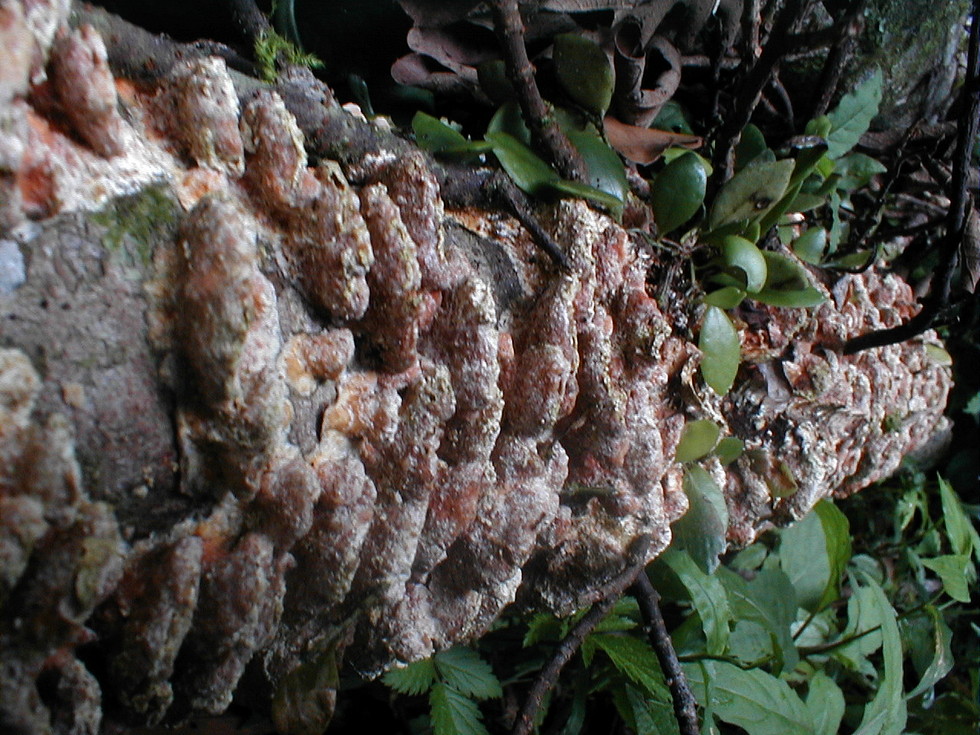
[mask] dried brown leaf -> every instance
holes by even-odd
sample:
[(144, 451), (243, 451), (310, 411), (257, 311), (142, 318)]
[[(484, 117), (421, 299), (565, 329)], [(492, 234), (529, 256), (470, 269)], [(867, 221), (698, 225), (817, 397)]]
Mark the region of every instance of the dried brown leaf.
[(606, 137), (611, 146), (627, 159), (640, 164), (648, 164), (657, 160), (668, 147), (677, 146), (695, 149), (702, 145), (702, 137), (675, 133), (668, 131), (629, 125), (613, 117), (606, 117), (604, 121), (604, 129)]

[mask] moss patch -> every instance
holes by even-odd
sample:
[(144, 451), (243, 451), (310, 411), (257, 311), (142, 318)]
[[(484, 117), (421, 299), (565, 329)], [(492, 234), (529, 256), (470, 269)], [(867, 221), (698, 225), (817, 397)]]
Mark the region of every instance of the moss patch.
[(156, 243), (173, 238), (180, 218), (181, 208), (166, 186), (151, 186), (134, 195), (117, 199), (104, 209), (94, 214), (91, 219), (96, 224), (107, 229), (100, 239), (104, 247), (115, 256), (121, 258), (125, 264), (143, 269), (150, 265)]

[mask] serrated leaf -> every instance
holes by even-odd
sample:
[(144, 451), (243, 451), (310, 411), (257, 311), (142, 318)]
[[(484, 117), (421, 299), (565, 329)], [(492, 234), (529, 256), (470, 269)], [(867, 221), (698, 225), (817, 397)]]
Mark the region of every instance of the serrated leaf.
[(933, 571), (940, 577), (945, 592), (956, 601), (966, 603), (970, 602), (970, 596), (968, 580), (973, 570), (969, 556), (956, 554), (957, 555), (944, 555), (921, 560), (923, 566)]
[(479, 699), (495, 698), (501, 696), (502, 692), (500, 684), (489, 665), (472, 648), (457, 646), (453, 648), (438, 652), (434, 657), (435, 667), (443, 681), (461, 694)]
[(840, 688), (831, 678), (821, 671), (817, 671), (810, 679), (808, 683), (808, 695), (805, 703), (813, 722), (815, 735), (837, 735), (845, 710), (845, 701), (844, 696)]
[(955, 662), (951, 648), (952, 632), (944, 620), (940, 611), (934, 605), (927, 605), (924, 609), (932, 624), (932, 644), (933, 652), (932, 659), (923, 674), (917, 686), (906, 695), (906, 700), (910, 700), (930, 690), (952, 670)]
[(720, 655), (724, 653), (729, 640), (729, 624), (732, 617), (725, 588), (717, 577), (706, 574), (693, 560), (687, 552), (670, 548), (663, 556), (663, 560), (675, 573), (690, 595), (692, 604), (697, 612), (706, 638), (706, 653), (710, 655)]
[(614, 74), (606, 54), (598, 44), (580, 35), (568, 33), (556, 35), (554, 39), (553, 58), (556, 77), (564, 92), (577, 104), (596, 117), (601, 119), (611, 102), (614, 86)]
[(780, 669), (779, 661), (788, 670), (792, 670), (800, 659), (792, 638), (791, 627), (795, 621), (797, 607), (795, 590), (788, 576), (780, 570), (763, 568), (751, 581), (746, 581), (736, 574), (725, 569), (720, 570), (719, 576), (727, 591), (733, 619), (757, 623), (764, 628), (772, 643), (776, 670)]
[(823, 258), (827, 245), (827, 232), (821, 227), (810, 227), (792, 242), (791, 249), (802, 261), (815, 265), (819, 265)]
[(959, 499), (952, 487), (944, 478), (940, 477), (938, 482), (943, 511), (943, 521), (952, 549), (956, 554), (967, 555), (972, 554), (980, 564), (980, 536), (967, 516)]
[(744, 290), (736, 286), (727, 286), (707, 294), (704, 298), (705, 303), (723, 309), (730, 309), (740, 304), (747, 294)]
[(866, 602), (870, 606), (880, 628), (882, 644), (882, 667), (877, 694), (866, 706), (862, 720), (854, 735), (899, 735), (903, 733), (907, 717), (906, 703), (903, 697), (903, 652), (896, 618), (897, 614), (878, 584), (866, 576), (859, 588), (867, 591)]
[(710, 705), (716, 717), (741, 728), (751, 735), (815, 735), (812, 720), (805, 705), (787, 683), (760, 669), (742, 669), (725, 661), (705, 661), (697, 663), (683, 663), (682, 666), (697, 699), (706, 708)]
[(762, 289), (767, 279), (767, 263), (762, 253), (756, 245), (743, 237), (735, 236), (729, 236), (724, 239), (721, 250), (722, 257), (728, 266), (742, 271), (745, 278), (745, 290), (751, 294)]
[(825, 136), (828, 144), (828, 156), (833, 159), (838, 158), (852, 149), (868, 129), (873, 118), (877, 114), (882, 97), (883, 75), (879, 68), (872, 76), (842, 98), (837, 107), (827, 115), (831, 124), (830, 132)]
[(674, 159), (658, 174), (653, 183), (651, 194), (651, 203), (659, 232), (665, 234), (675, 229), (686, 222), (696, 213), (703, 203), (707, 182), (707, 172), (699, 156), (689, 152)]
[(646, 642), (628, 635), (594, 634), (589, 637), (594, 646), (606, 653), (615, 668), (631, 681), (641, 687), (652, 697), (670, 699), (670, 693), (667, 688), (655, 654)]
[(417, 695), (428, 691), (434, 682), (436, 675), (434, 661), (430, 658), (410, 663), (404, 667), (391, 669), (383, 675), (382, 680), (385, 685), (399, 693), (409, 695)]
[(714, 230), (729, 223), (745, 220), (760, 219), (779, 201), (786, 191), (795, 165), (792, 160), (783, 160), (749, 166), (739, 172), (721, 188), (711, 209), (708, 220), (709, 229)]
[(508, 132), (487, 132), (485, 138), (491, 145), (494, 154), (507, 174), (520, 189), (533, 196), (542, 193), (546, 186), (559, 180), (560, 176), (529, 148)]
[(532, 618), (528, 625), (528, 629), (522, 641), (522, 646), (526, 648), (540, 642), (554, 642), (561, 639), (563, 626), (561, 621), (553, 615), (549, 613), (537, 613)]
[(672, 525), (673, 539), (672, 548), (686, 550), (693, 560), (709, 575), (718, 567), (718, 557), (727, 547), (727, 531), (729, 516), (723, 493), (710, 475), (701, 467), (693, 465), (687, 468), (683, 482), (683, 487), (689, 503), (688, 511)]
[(617, 710), (624, 721), (636, 735), (678, 735), (679, 731), (671, 702), (651, 698), (627, 682), (623, 682), (612, 689), (613, 700)]
[(709, 420), (704, 419), (688, 422), (685, 426), (675, 452), (675, 462), (687, 462), (699, 459), (710, 453), (717, 444), (720, 434), (720, 426)]
[(734, 382), (741, 360), (741, 347), (738, 334), (726, 313), (717, 307), (708, 304), (700, 333), (698, 345), (703, 354), (700, 370), (705, 381), (718, 395), (726, 394)]
[(434, 685), (429, 695), (431, 718), (435, 735), (489, 735), (482, 721), (482, 716), (476, 702), (462, 694), (446, 684), (440, 682)]

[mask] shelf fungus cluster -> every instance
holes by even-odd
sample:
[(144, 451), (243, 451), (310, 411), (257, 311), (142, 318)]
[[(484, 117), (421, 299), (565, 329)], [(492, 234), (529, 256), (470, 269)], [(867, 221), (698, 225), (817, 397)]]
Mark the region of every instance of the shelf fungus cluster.
[(276, 90), (237, 92), (222, 60), (189, 60), (150, 85), (112, 79), (99, 33), (64, 26), (64, 2), (0, 2), (0, 217), (0, 730), (17, 733), (96, 733), (108, 723), (157, 723), (226, 710), (237, 690), (265, 697), (281, 731), (300, 732), (329, 716), (338, 661), (367, 676), (478, 636), (512, 603), (566, 614), (590, 602), (602, 584), (623, 570), (629, 545), (642, 534), (651, 536), (650, 558), (662, 552), (687, 504), (674, 451), (686, 421), (711, 416), (750, 450), (732, 465), (707, 464), (727, 494), (733, 543), (745, 544), (769, 524), (798, 518), (822, 496), (850, 493), (895, 470), (903, 453), (922, 447), (940, 428), (950, 375), (920, 340), (844, 358), (839, 347), (849, 335), (907, 317), (914, 310), (910, 288), (892, 276), (846, 276), (826, 286), (829, 300), (818, 308), (749, 311), (736, 318), (747, 359), (735, 388), (723, 401), (701, 384), (691, 335), (662, 311), (647, 280), (650, 256), (619, 224), (575, 200), (540, 207), (541, 222), (566, 252), (571, 268), (559, 274), (515, 221), (497, 212), (444, 206), (432, 168), (421, 153), (379, 150), (352, 165), (308, 160), (303, 135)]

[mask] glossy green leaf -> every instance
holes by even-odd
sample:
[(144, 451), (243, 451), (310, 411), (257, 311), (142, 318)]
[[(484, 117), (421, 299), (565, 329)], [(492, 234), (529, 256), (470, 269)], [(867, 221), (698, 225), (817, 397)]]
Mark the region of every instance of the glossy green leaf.
[(516, 101), (511, 100), (501, 105), (494, 114), (489, 123), (487, 129), (488, 134), (501, 132), (509, 134), (525, 145), (530, 147), (531, 141), (530, 130), (524, 122), (520, 108)]
[(838, 685), (822, 671), (818, 671), (809, 679), (807, 698), (805, 702), (807, 710), (811, 717), (816, 735), (837, 735), (845, 712), (845, 701), (843, 693)]
[(569, 140), (579, 152), (587, 169), (588, 183), (593, 187), (614, 197), (622, 203), (626, 198), (629, 188), (623, 163), (618, 154), (595, 132), (588, 130), (567, 132)]
[(717, 444), (720, 434), (720, 426), (709, 420), (703, 419), (690, 422), (686, 424), (683, 431), (675, 452), (675, 461), (686, 462), (697, 460), (709, 454)]
[(750, 123), (744, 127), (735, 150), (735, 170), (740, 171), (754, 161), (769, 148), (761, 131), (756, 125)]
[(720, 441), (715, 449), (715, 453), (721, 463), (726, 465), (734, 461), (740, 457), (744, 450), (744, 443), (736, 437), (725, 437)]
[(489, 665), (473, 649), (463, 646), (456, 647), (436, 653), (434, 659), (435, 666), (441, 678), (461, 694), (479, 699), (499, 697), (502, 692), (500, 684)]
[(429, 699), (431, 711), (431, 719), (435, 735), (487, 735), (487, 731), (482, 722), (482, 716), (476, 703), (472, 700), (444, 683), (440, 682), (434, 685), (430, 693)]
[(866, 705), (862, 720), (854, 735), (903, 735), (907, 717), (906, 704), (903, 695), (903, 657), (902, 646), (896, 618), (897, 614), (878, 584), (866, 576), (859, 588), (868, 591), (864, 602), (870, 606), (880, 630), (882, 645), (882, 665), (877, 692), (871, 702)]
[(810, 227), (792, 242), (791, 247), (793, 251), (799, 258), (805, 262), (816, 265), (820, 264), (827, 246), (827, 232), (823, 228), (817, 227)]
[(955, 554), (953, 555), (943, 555), (921, 560), (923, 566), (935, 572), (940, 578), (943, 584), (944, 591), (952, 598), (957, 601), (967, 603), (971, 600), (968, 581), (972, 567), (970, 556)]
[(684, 134), (693, 135), (694, 131), (689, 123), (681, 106), (674, 100), (668, 100), (663, 106), (650, 127), (660, 130), (664, 130)]
[(493, 152), (506, 172), (519, 188), (531, 195), (539, 195), (549, 185), (560, 180), (559, 175), (529, 148), (508, 132), (487, 132), (485, 137), (492, 147)]
[(430, 658), (410, 663), (404, 667), (391, 669), (383, 675), (382, 680), (385, 685), (402, 694), (417, 695), (428, 691), (436, 680), (436, 672), (434, 660)]
[(694, 663), (683, 663), (682, 667), (696, 697), (704, 708), (710, 707), (719, 719), (739, 727), (751, 735), (815, 735), (812, 719), (804, 703), (786, 682), (760, 669), (745, 670), (725, 661), (708, 660)]
[(716, 577), (705, 573), (693, 560), (687, 552), (671, 548), (663, 556), (663, 560), (674, 572), (687, 591), (700, 620), (706, 641), (706, 652), (710, 655), (723, 655), (728, 642), (732, 615), (729, 607), (727, 593), (720, 580)]
[(702, 205), (706, 191), (707, 173), (698, 155), (688, 152), (667, 164), (654, 180), (651, 195), (651, 202), (659, 233), (665, 234), (675, 229), (690, 219)]
[(827, 299), (813, 287), (809, 277), (802, 265), (782, 254), (766, 251), (763, 254), (767, 264), (767, 280), (764, 288), (752, 296), (758, 301), (775, 306), (792, 307), (806, 307), (818, 305)]
[(761, 290), (767, 281), (767, 266), (766, 261), (761, 251), (755, 244), (744, 238), (737, 236), (728, 236), (723, 242), (721, 250), (722, 257), (728, 266), (741, 270), (745, 278), (745, 288), (750, 294)]
[(683, 486), (689, 506), (685, 514), (672, 525), (673, 539), (673, 548), (686, 550), (691, 558), (709, 575), (718, 565), (718, 557), (727, 547), (728, 510), (724, 495), (709, 473), (700, 466), (692, 465), (686, 469)]
[(731, 309), (738, 305), (746, 296), (745, 290), (736, 286), (727, 286), (707, 294), (704, 298), (705, 303), (723, 309)]
[(951, 647), (952, 631), (946, 623), (940, 610), (931, 604), (924, 607), (925, 616), (929, 618), (931, 631), (930, 642), (931, 655), (929, 664), (923, 672), (920, 680), (914, 689), (906, 694), (906, 700), (910, 700), (929, 691), (953, 669), (955, 661)]
[(481, 63), (477, 67), (477, 72), (480, 88), (494, 103), (499, 105), (515, 98), (516, 94), (513, 86), (507, 74), (505, 62), (499, 58)]
[(829, 268), (858, 269), (866, 267), (870, 259), (874, 257), (874, 250), (861, 250), (831, 260), (827, 260), (823, 265)]
[(580, 35), (568, 33), (557, 35), (554, 40), (553, 57), (556, 76), (565, 93), (577, 104), (593, 115), (600, 118), (604, 115), (611, 101), (614, 87), (614, 76), (612, 68), (605, 53), (598, 44)]
[(717, 307), (708, 305), (706, 309), (704, 320), (700, 332), (698, 345), (703, 354), (700, 369), (705, 382), (719, 395), (726, 394), (734, 382), (741, 360), (741, 348), (738, 334), (726, 313)]
[(550, 190), (560, 195), (562, 194), (574, 197), (586, 199), (606, 208), (615, 217), (620, 217), (623, 209), (623, 201), (616, 197), (587, 184), (562, 179), (546, 182), (545, 188)]
[(471, 158), (489, 150), (489, 144), (482, 142), (470, 142), (459, 132), (445, 123), (419, 110), (413, 117), (412, 125), (418, 145), (422, 148), (438, 155), (461, 158)]
[(805, 130), (805, 135), (813, 135), (826, 138), (832, 128), (832, 122), (828, 116), (824, 115), (811, 120), (807, 124)]
[(793, 199), (787, 211), (792, 212), (807, 212), (815, 209), (823, 205), (826, 201), (826, 196), (802, 191)]
[(876, 70), (872, 76), (842, 98), (837, 107), (827, 115), (832, 127), (825, 137), (828, 143), (828, 156), (833, 159), (839, 158), (853, 148), (868, 129), (873, 118), (877, 114), (882, 97), (883, 85), (883, 76), (881, 70)]
[(794, 162), (790, 159), (748, 166), (739, 172), (721, 188), (710, 211), (707, 225), (713, 230), (724, 225), (742, 220), (760, 219), (785, 193), (794, 169)]

